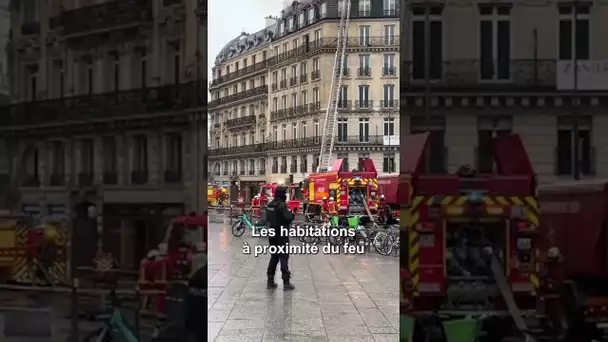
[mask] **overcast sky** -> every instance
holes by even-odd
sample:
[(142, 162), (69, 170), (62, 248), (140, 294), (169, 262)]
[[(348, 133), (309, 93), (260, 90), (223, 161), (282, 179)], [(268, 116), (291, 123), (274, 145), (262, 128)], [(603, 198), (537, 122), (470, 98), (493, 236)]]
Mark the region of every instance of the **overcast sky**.
[(282, 8), (283, 0), (212, 0), (208, 2), (208, 64), (209, 80), (212, 76), (211, 69), (215, 62), (215, 58), (227, 42), (239, 36), (241, 32), (254, 33), (264, 28), (265, 22), (264, 18), (269, 15), (278, 15)]

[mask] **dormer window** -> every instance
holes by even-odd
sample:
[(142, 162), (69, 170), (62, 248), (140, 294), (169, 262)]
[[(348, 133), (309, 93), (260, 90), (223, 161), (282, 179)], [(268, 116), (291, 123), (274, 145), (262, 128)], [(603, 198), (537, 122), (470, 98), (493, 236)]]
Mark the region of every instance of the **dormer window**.
[(321, 19), (326, 18), (327, 10), (327, 3), (322, 3), (320, 7), (320, 17)]
[(315, 16), (315, 9), (316, 8), (312, 7), (308, 9), (308, 24), (310, 24), (314, 22)]
[(228, 56), (229, 58), (233, 57), (236, 52), (234, 48), (235, 47), (231, 47), (228, 52)]
[(305, 12), (303, 12), (298, 15), (299, 26), (300, 28), (304, 27), (305, 23)]
[(279, 36), (282, 36), (285, 32), (285, 22), (283, 21), (282, 20), (279, 24)]
[(294, 17), (292, 17), (288, 19), (288, 31), (290, 32), (294, 31), (294, 21), (295, 21)]

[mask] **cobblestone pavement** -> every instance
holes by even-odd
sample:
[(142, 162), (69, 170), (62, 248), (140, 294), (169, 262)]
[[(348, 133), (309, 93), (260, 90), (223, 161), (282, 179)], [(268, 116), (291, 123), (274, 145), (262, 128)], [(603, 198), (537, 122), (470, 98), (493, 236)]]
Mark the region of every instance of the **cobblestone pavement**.
[[(256, 257), (241, 253), (244, 241), (252, 245), (267, 243), (265, 238), (253, 238), (249, 231), (239, 238), (233, 237), (228, 224), (212, 223), (220, 221), (211, 218), (209, 241), (209, 341), (398, 341), (399, 321), (399, 298), (398, 287), (399, 259), (394, 257), (384, 257), (371, 252), (365, 255), (292, 255), (289, 260), (293, 283), (297, 288), (293, 291), (282, 292), (281, 284), (276, 290), (266, 290), (266, 269), (269, 256)], [(277, 271), (277, 281), (280, 282), (280, 271)]]

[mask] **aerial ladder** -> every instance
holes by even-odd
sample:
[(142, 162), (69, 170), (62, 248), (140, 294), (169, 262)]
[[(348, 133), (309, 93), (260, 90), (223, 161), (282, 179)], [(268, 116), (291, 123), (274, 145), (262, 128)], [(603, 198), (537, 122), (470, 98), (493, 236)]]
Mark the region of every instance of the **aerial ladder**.
[(333, 153), (335, 138), (335, 130), (337, 119), (337, 113), (341, 90), (344, 64), (346, 49), (348, 38), (348, 30), (350, 15), (350, 9), (351, 7), (350, 0), (344, 0), (340, 10), (340, 21), (338, 29), (337, 45), (335, 57), (334, 65), (327, 110), (324, 124), (319, 161), (317, 172), (324, 172), (331, 171), (331, 158)]

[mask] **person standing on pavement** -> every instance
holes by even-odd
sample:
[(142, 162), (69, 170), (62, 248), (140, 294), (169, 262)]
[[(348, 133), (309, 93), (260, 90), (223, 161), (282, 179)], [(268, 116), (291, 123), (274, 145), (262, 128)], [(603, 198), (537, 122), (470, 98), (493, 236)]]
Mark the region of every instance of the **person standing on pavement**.
[[(289, 241), (289, 236), (285, 234), (281, 228), (284, 227), (287, 231), (294, 218), (294, 214), (288, 209), (286, 202), (286, 197), (287, 190), (283, 187), (277, 187), (275, 191), (275, 195), (272, 201), (266, 206), (266, 220), (268, 227), (274, 229), (276, 235), (269, 237), (269, 244), (272, 246), (278, 246), (287, 245)], [(276, 270), (279, 263), (281, 268), (282, 277), (284, 286), (284, 290), (292, 290), (295, 288), (290, 281), (291, 275), (288, 266), (289, 254), (285, 253), (272, 253), (270, 259), (267, 271), (267, 288), (272, 289), (276, 288), (275, 277)]]

